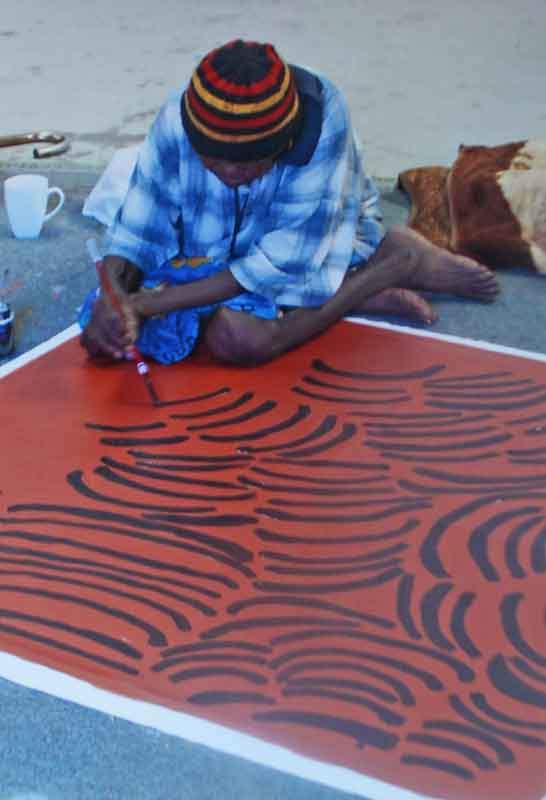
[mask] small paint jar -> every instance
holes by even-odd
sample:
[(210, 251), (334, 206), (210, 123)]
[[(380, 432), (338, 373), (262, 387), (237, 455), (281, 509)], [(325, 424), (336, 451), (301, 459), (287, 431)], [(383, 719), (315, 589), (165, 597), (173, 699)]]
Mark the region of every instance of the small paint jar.
[(14, 347), (14, 332), (13, 328), (14, 314), (8, 304), (1, 300), (0, 301), (0, 358), (11, 353)]

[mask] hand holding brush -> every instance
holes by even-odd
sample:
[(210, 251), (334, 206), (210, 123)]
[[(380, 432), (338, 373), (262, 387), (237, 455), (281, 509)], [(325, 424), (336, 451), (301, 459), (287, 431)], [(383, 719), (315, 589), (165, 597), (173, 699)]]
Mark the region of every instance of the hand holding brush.
[[(101, 288), (114, 310), (123, 318), (125, 318), (124, 310), (119, 296), (113, 287), (107, 272), (103, 267), (103, 263), (95, 239), (89, 239), (86, 243), (88, 252), (96, 268)], [(139, 375), (143, 378), (147, 390), (153, 405), (160, 405), (160, 401), (152, 381), (149, 368), (134, 343), (130, 343), (125, 350), (125, 357), (129, 360), (134, 361)], [(135, 335), (137, 332), (129, 331), (129, 333)]]

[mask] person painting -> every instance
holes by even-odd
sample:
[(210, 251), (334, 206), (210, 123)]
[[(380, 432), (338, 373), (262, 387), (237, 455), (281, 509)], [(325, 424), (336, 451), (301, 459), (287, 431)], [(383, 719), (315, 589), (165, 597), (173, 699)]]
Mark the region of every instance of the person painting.
[(383, 232), (377, 189), (365, 171), (344, 96), (327, 78), (286, 63), (271, 44), (235, 40), (208, 53), (197, 66), (186, 89), (173, 94), (161, 109), (139, 153), (125, 199), (108, 233), (104, 267), (120, 299), (121, 313), (115, 311), (103, 294), (85, 303), (81, 344), (92, 358), (122, 358), (128, 345), (136, 341), (139, 351), (165, 364), (186, 358), (201, 337), (213, 356), (224, 362), (245, 365), (263, 363), (317, 335), (349, 313), (393, 313), (431, 324), (437, 315), (417, 290), (452, 294), (491, 302), (499, 289), (494, 274), (478, 263), (438, 248), (403, 225)]

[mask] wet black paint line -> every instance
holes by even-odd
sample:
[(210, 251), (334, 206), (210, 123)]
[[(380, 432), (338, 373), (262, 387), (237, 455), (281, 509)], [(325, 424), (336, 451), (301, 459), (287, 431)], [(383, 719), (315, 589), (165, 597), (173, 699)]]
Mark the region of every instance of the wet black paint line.
[[(121, 639), (116, 638), (104, 632), (78, 626), (33, 614), (26, 613), (0, 608), (0, 619), (8, 619), (40, 626), (90, 641), (118, 654), (134, 660), (141, 660), (143, 656), (141, 651)], [(23, 633), (30, 638), (45, 638), (41, 635), (29, 631)], [(73, 646), (54, 640), (47, 640), (55, 643), (55, 646), (69, 648)], [(6, 626), (2, 623), (0, 628), (5, 630)]]
[[(280, 667), (294, 659), (316, 656), (339, 656), (372, 662), (381, 666), (383, 671), (379, 674), (384, 675), (386, 680), (392, 677), (389, 673), (384, 672), (384, 668), (392, 669), (399, 673), (414, 678), (424, 685), (428, 690), (436, 692), (443, 690), (444, 686), (436, 675), (409, 663), (407, 659), (402, 661), (391, 656), (324, 644), (322, 647), (312, 648), (307, 647), (285, 652), (271, 661), (271, 666), (276, 669)], [(291, 643), (296, 640), (299, 645), (304, 640), (323, 639), (331, 636), (352, 639), (352, 632), (345, 630), (341, 631), (337, 630), (314, 630), (280, 635), (271, 641), (272, 645), (277, 646)]]
[[(116, 550), (70, 539), (18, 530), (10, 530), (2, 533), (2, 537), (18, 538), (50, 545), (61, 545), (102, 555), (110, 559), (118, 559), (124, 562), (134, 563), (161, 571), (173, 572), (177, 574), (198, 578), (202, 580), (218, 583), (228, 588), (234, 589), (238, 588), (237, 582), (227, 576), (216, 573), (211, 573), (168, 562), (164, 562), (121, 550)], [(48, 557), (45, 553), (41, 557)]]
[(324, 468), (330, 469), (331, 468), (337, 471), (350, 470), (367, 471), (383, 471), (385, 474), (381, 479), (389, 477), (386, 475), (390, 470), (390, 465), (386, 463), (378, 463), (377, 460), (364, 462), (360, 461), (347, 461), (336, 459), (301, 459), (279, 455), (273, 458), (264, 458), (263, 462), (268, 463), (297, 466), (307, 469)]
[(392, 431), (394, 432), (405, 431), (417, 433), (423, 431), (432, 431), (432, 429), (437, 429), (442, 430), (446, 428), (455, 429), (462, 425), (466, 426), (471, 423), (495, 420), (495, 415), (490, 413), (485, 414), (469, 415), (456, 414), (439, 415), (441, 419), (429, 419), (428, 415), (423, 419), (404, 418), (400, 420), (396, 419), (399, 415), (391, 415), (397, 420), (392, 423), (390, 414), (387, 418), (390, 421), (373, 421), (374, 415), (364, 414), (366, 427), (376, 429), (382, 431)]
[(232, 391), (230, 387), (222, 387), (214, 391), (199, 395), (176, 399), (171, 401), (161, 401), (158, 406), (159, 408), (171, 407), (177, 405), (182, 405), (194, 403), (202, 403), (204, 400), (213, 399), (221, 395), (228, 393)]
[[(453, 656), (439, 651), (427, 646), (360, 630), (348, 630), (343, 632), (343, 636), (355, 640), (368, 642), (386, 648), (415, 653), (443, 664), (451, 670), (462, 683), (470, 683), (475, 680), (475, 671), (459, 659)], [(301, 638), (303, 641), (303, 634)]]
[[(106, 466), (96, 467), (94, 473), (106, 481), (145, 493), (163, 497), (175, 498), (183, 500), (198, 500), (202, 501), (207, 500), (215, 502), (222, 501), (250, 499), (248, 493), (240, 493), (233, 496), (202, 494), (191, 492), (183, 492), (156, 487), (148, 484), (121, 476), (114, 470)], [(67, 482), (80, 494), (89, 499), (98, 500), (102, 502), (113, 502), (110, 497), (90, 488), (83, 480), (83, 472), (76, 470), (67, 475)]]
[(535, 573), (540, 574), (546, 572), (546, 527), (543, 527), (541, 531), (536, 535), (531, 548), (531, 567)]
[(330, 618), (325, 618), (309, 616), (278, 616), (264, 617), (226, 622), (208, 629), (201, 633), (201, 640), (217, 639), (223, 636), (248, 630), (291, 627), (319, 626), (326, 627), (335, 623), (344, 629), (358, 627), (358, 623), (348, 620), (333, 620)]
[[(306, 688), (314, 690), (321, 689), (344, 689), (371, 695), (373, 697), (386, 703), (395, 704), (400, 700), (398, 694), (387, 691), (373, 684), (362, 681), (343, 679), (339, 677), (326, 677), (313, 675), (308, 677), (299, 678), (295, 678), (286, 682), (286, 688), (291, 689)], [(374, 670), (369, 670), (363, 669), (362, 672), (368, 675)]]
[(400, 760), (402, 764), (414, 767), (427, 768), (439, 771), (467, 781), (475, 780), (476, 776), (472, 771), (460, 765), (450, 761), (428, 757), (407, 754), (402, 756)]
[(376, 405), (379, 404), (382, 406), (389, 405), (396, 405), (407, 402), (412, 399), (410, 395), (406, 393), (400, 394), (395, 397), (386, 396), (381, 398), (379, 397), (365, 400), (361, 398), (357, 399), (353, 397), (345, 396), (341, 397), (332, 395), (328, 395), (308, 390), (298, 386), (292, 387), (293, 392), (304, 397), (316, 400), (338, 404), (360, 406)]
[[(249, 562), (253, 561), (253, 554), (251, 550), (234, 541), (186, 528), (181, 525), (153, 524), (140, 518), (100, 509), (93, 509), (76, 506), (45, 504), (21, 504), (8, 507), (9, 513), (16, 513), (20, 511), (42, 511), (64, 515), (71, 515), (78, 519), (91, 520), (107, 524), (116, 523), (149, 532), (154, 532), (160, 530), (174, 534), (177, 539), (187, 538), (193, 541), (223, 552), (235, 561)], [(0, 518), (0, 524), (17, 524), (17, 520), (6, 518)], [(162, 544), (172, 544), (171, 540), (161, 539)]]
[[(416, 703), (414, 694), (402, 681), (376, 669), (360, 664), (353, 664), (360, 668), (356, 671), (360, 674), (371, 677), (382, 683), (384, 683), (392, 689), (394, 693), (384, 690), (378, 686), (351, 679), (341, 678), (336, 673), (336, 677), (331, 677), (319, 675), (288, 679), (287, 685), (309, 685), (338, 687), (367, 692), (382, 699), (386, 702), (400, 702), (407, 707), (413, 707)], [(339, 671), (343, 671), (346, 667), (346, 662), (342, 662)]]
[(238, 448), (238, 452), (242, 454), (253, 454), (266, 452), (281, 451), (301, 446), (320, 439), (334, 429), (337, 423), (337, 417), (334, 415), (327, 415), (317, 427), (308, 434), (297, 439), (282, 443), (258, 446), (244, 445)]
[(168, 437), (147, 438), (123, 437), (101, 437), (100, 443), (107, 446), (120, 447), (156, 446), (178, 444), (188, 441), (189, 437), (184, 435), (176, 435)]
[(50, 647), (55, 650), (75, 655), (93, 663), (129, 675), (138, 676), (141, 672), (133, 666), (91, 653), (82, 649), (36, 633), (20, 629), (14, 626), (6, 625), (0, 623), (0, 632), (10, 636), (16, 637)]
[(487, 673), (493, 687), (503, 694), (520, 703), (532, 706), (534, 708), (539, 708), (546, 709), (546, 692), (542, 692), (529, 684), (515, 674), (511, 669), (505, 657), (501, 655), (498, 655), (489, 660), (487, 667)]
[(164, 422), (157, 421), (152, 423), (126, 426), (118, 426), (106, 425), (95, 423), (84, 423), (84, 426), (89, 429), (103, 432), (122, 433), (142, 432), (152, 430), (163, 429), (167, 427)]
[(316, 537), (311, 536), (305, 537), (283, 534), (263, 528), (259, 528), (255, 529), (255, 534), (261, 541), (287, 544), (328, 545), (333, 545), (337, 547), (342, 544), (381, 542), (385, 541), (412, 533), (419, 527), (420, 523), (418, 519), (411, 518), (395, 529), (375, 534), (365, 534), (348, 536), (328, 537)]
[(369, 447), (386, 451), (387, 450), (394, 452), (422, 453), (426, 454), (433, 453), (439, 453), (489, 447), (492, 445), (503, 443), (514, 438), (511, 434), (506, 433), (462, 442), (450, 442), (437, 445), (415, 444), (387, 441), (376, 439), (365, 439), (364, 444)]
[(352, 525), (356, 523), (366, 523), (378, 521), (402, 513), (408, 513), (432, 507), (425, 499), (421, 500), (416, 498), (413, 502), (402, 502), (390, 508), (368, 514), (333, 515), (323, 514), (295, 514), (268, 507), (261, 507), (254, 509), (255, 513), (270, 519), (289, 522), (327, 524)]
[[(49, 575), (30, 570), (6, 570), (0, 569), (0, 575), (7, 577), (15, 577), (19, 576), (30, 577), (34, 580), (83, 588), (116, 597), (124, 598), (156, 610), (171, 619), (179, 630), (188, 631), (192, 629), (187, 617), (174, 609), (163, 604), (152, 600), (144, 596), (88, 581), (79, 580), (61, 575)], [(9, 591), (11, 584), (7, 584), (0, 589)]]
[(396, 746), (399, 740), (396, 735), (351, 719), (305, 711), (289, 710), (284, 711), (256, 712), (253, 716), (253, 720), (260, 722), (298, 725), (325, 730), (349, 737), (354, 739), (359, 748), (370, 746), (385, 750), (391, 750)]
[(206, 691), (193, 694), (186, 698), (187, 702), (203, 706), (234, 704), (269, 705), (276, 705), (275, 699), (259, 693), (228, 691)]
[(546, 741), (538, 737), (522, 734), (510, 729), (500, 727), (491, 723), (487, 720), (483, 720), (480, 716), (467, 707), (461, 699), (454, 695), (450, 695), (449, 700), (450, 704), (455, 713), (467, 721), (490, 733), (494, 734), (504, 739), (517, 742), (523, 745), (531, 747), (546, 747)]
[(170, 522), (177, 524), (190, 525), (197, 527), (203, 526), (212, 528), (219, 527), (235, 527), (239, 528), (243, 526), (256, 523), (257, 519), (253, 516), (240, 514), (227, 514), (194, 516), (183, 513), (171, 514), (149, 513), (147, 512), (142, 515), (144, 519), (159, 523)]
[(1, 545), (0, 553), (7, 553), (12, 556), (18, 556), (24, 560), (16, 563), (34, 563), (31, 559), (38, 559), (37, 564), (40, 568), (49, 569), (71, 570), (77, 572), (76, 566), (91, 567), (99, 576), (103, 574), (102, 570), (108, 570), (107, 574), (112, 574), (112, 579), (121, 581), (123, 576), (136, 576), (147, 581), (161, 581), (162, 586), (166, 584), (190, 591), (212, 599), (219, 599), (222, 594), (201, 585), (175, 579), (164, 575), (156, 576), (148, 572), (144, 573), (131, 569), (123, 568), (116, 564), (109, 563), (107, 564), (89, 559), (74, 558), (51, 552), (38, 551), (30, 548), (13, 547)]
[[(354, 413), (354, 416), (362, 416), (368, 419), (386, 419), (390, 424), (394, 420), (402, 422), (404, 426), (414, 424), (418, 425), (422, 423), (426, 424), (430, 423), (447, 424), (453, 420), (465, 421), (467, 417), (461, 411), (445, 412), (433, 412), (429, 411), (419, 412), (404, 412), (400, 413), (392, 412), (385, 413), (379, 412), (368, 411), (361, 414)], [(488, 415), (492, 417), (495, 415)]]
[[(295, 473), (279, 472), (259, 466), (254, 465), (249, 468), (252, 473), (281, 480), (297, 481), (312, 485), (345, 487), (353, 484), (363, 487), (368, 487), (373, 484), (377, 485), (389, 480), (389, 475), (385, 474), (379, 475), (373, 475), (369, 477), (351, 477), (350, 475), (338, 478), (304, 475), (299, 471), (296, 475)], [(292, 463), (288, 461), (284, 463)]]
[(425, 634), (434, 645), (449, 652), (453, 652), (455, 647), (442, 631), (439, 620), (442, 604), (444, 600), (454, 587), (454, 584), (449, 582), (440, 583), (433, 587), (423, 595), (420, 605), (421, 618)]
[[(400, 494), (394, 489), (362, 490), (356, 496), (352, 493), (339, 500), (326, 500), (302, 497), (295, 499), (291, 499), (283, 497), (272, 497), (267, 500), (268, 504), (277, 508), (296, 509), (303, 512), (307, 509), (315, 511), (344, 509), (345, 510), (377, 507), (387, 508), (392, 505), (399, 507), (401, 500)], [(430, 500), (430, 498), (419, 498), (419, 501)]]
[(291, 564), (316, 565), (320, 565), (329, 566), (333, 564), (346, 565), (351, 565), (381, 560), (388, 557), (398, 555), (406, 550), (409, 546), (405, 543), (398, 543), (381, 549), (356, 555), (335, 557), (294, 556), (283, 552), (261, 551), (259, 555), (264, 558)]
[[(152, 582), (153, 576), (145, 575), (146, 581), (125, 576), (133, 574), (142, 577), (142, 573), (134, 572), (130, 570), (114, 571), (84, 568), (75, 566), (75, 563), (80, 563), (78, 559), (69, 559), (59, 556), (59, 564), (44, 563), (39, 557), (39, 552), (29, 551), (35, 554), (37, 558), (8, 558), (0, 555), (0, 565), (9, 564), (20, 568), (36, 568), (54, 573), (58, 571), (64, 574), (70, 565), (70, 575), (83, 575), (98, 578), (124, 586), (150, 592), (167, 597), (176, 603), (189, 606), (195, 610), (207, 616), (216, 616), (216, 610), (211, 606), (195, 598), (167, 589), (164, 585), (158, 586)], [(219, 598), (220, 594), (206, 591), (207, 596)], [(8, 575), (17, 574), (17, 569), (3, 571)], [(96, 562), (88, 562), (98, 567), (103, 566)], [(198, 588), (190, 585), (182, 587), (193, 589)], [(44, 578), (46, 573), (40, 572), (41, 577)], [(50, 580), (58, 580), (52, 576)], [(85, 563), (82, 559), (81, 563)]]
[(446, 369), (446, 365), (433, 365), (425, 369), (418, 371), (399, 373), (371, 373), (342, 370), (336, 368), (328, 364), (323, 359), (315, 359), (312, 363), (312, 368), (319, 372), (340, 377), (345, 377), (352, 380), (375, 381), (394, 381), (419, 380), (428, 378)]
[(268, 645), (236, 640), (224, 640), (220, 641), (202, 641), (172, 646), (160, 652), (163, 658), (169, 658), (176, 655), (187, 653), (215, 651), (223, 651), (240, 650), (255, 653), (272, 654), (272, 648)]
[(500, 457), (503, 454), (499, 451), (492, 451), (470, 455), (466, 454), (461, 456), (445, 455), (410, 455), (403, 453), (397, 453), (386, 450), (381, 450), (378, 455), (384, 459), (391, 461), (395, 460), (410, 463), (435, 463), (454, 464), (459, 463), (468, 464), (474, 462), (489, 460)]
[[(447, 578), (451, 577), (443, 565), (438, 552), (441, 545), (443, 537), (447, 534), (451, 527), (457, 524), (477, 511), (502, 499), (502, 495), (493, 494), (492, 496), (482, 497), (471, 501), (438, 518), (431, 528), (429, 533), (424, 539), (419, 552), (422, 565), (431, 574), (438, 578)], [(530, 513), (536, 513), (541, 511), (540, 507), (530, 507)]]
[(314, 567), (288, 567), (276, 565), (268, 565), (264, 568), (266, 572), (281, 576), (299, 576), (307, 578), (318, 577), (327, 577), (353, 575), (375, 571), (384, 570), (400, 565), (404, 562), (399, 558), (392, 558), (388, 560), (366, 564), (361, 564), (350, 567), (344, 567), (334, 566), (329, 568), (325, 567), (320, 568)]
[(526, 517), (538, 510), (534, 505), (522, 508), (499, 513), (490, 517), (472, 530), (467, 543), (468, 550), (474, 562), (485, 580), (495, 582), (500, 581), (500, 575), (492, 563), (488, 553), (489, 538), (497, 533), (500, 529), (503, 533), (503, 525), (522, 516)]
[(352, 394), (372, 395), (382, 397), (386, 395), (396, 395), (407, 394), (403, 387), (388, 388), (382, 387), (372, 387), (350, 386), (342, 384), (338, 384), (322, 380), (312, 376), (303, 376), (302, 382), (311, 386), (342, 391)]
[(467, 759), (477, 767), (483, 770), (489, 770), (497, 768), (495, 762), (485, 756), (476, 748), (465, 744), (454, 739), (430, 734), (411, 733), (405, 738), (409, 742), (414, 742), (428, 747), (442, 749), (448, 751), (452, 751), (462, 756)]
[[(196, 431), (205, 430), (213, 428), (226, 427), (230, 427), (242, 424), (266, 414), (276, 408), (278, 404), (276, 401), (265, 401), (243, 414), (214, 421), (200, 425), (191, 425), (187, 426), (187, 430), (192, 431)], [(203, 436), (200, 438), (206, 438), (208, 441), (208, 437)]]
[[(384, 493), (388, 494), (393, 493), (396, 489), (383, 486), (377, 486), (370, 488), (367, 486), (350, 486), (346, 488), (341, 488), (337, 486), (326, 487), (306, 486), (291, 484), (279, 484), (269, 483), (243, 475), (239, 475), (238, 479), (241, 485), (248, 487), (256, 488), (260, 490), (275, 493), (298, 494), (329, 497), (342, 495), (353, 496), (366, 496), (372, 494)], [(383, 483), (382, 479), (379, 480)]]
[[(219, 563), (226, 565), (240, 573), (250, 577), (254, 575), (253, 571), (238, 560), (201, 546), (189, 542), (183, 543), (170, 539), (127, 529), (122, 529), (107, 525), (96, 525), (80, 522), (76, 523), (69, 520), (38, 517), (34, 518), (17, 518), (17, 525), (52, 524), (58, 527), (76, 527), (78, 531), (85, 530), (92, 530), (159, 544), (161, 546), (173, 547), (202, 555)], [(145, 526), (151, 530), (161, 530), (162, 526), (166, 530), (173, 532), (173, 526), (150, 525)], [(0, 519), (0, 524), (13, 524), (14, 520)], [(111, 569), (121, 570), (118, 566), (112, 564)], [(6, 548), (0, 546), (0, 551), (7, 552)], [(0, 537), (5, 537), (8, 533), (0, 533)], [(196, 539), (191, 533), (189, 539)], [(213, 593), (207, 596), (218, 596)], [(187, 536), (187, 530), (182, 535)], [(184, 584), (187, 589), (190, 584)], [(160, 580), (166, 580), (163, 576)], [(18, 536), (21, 531), (17, 531)], [(144, 576), (148, 579), (148, 575)]]
[(254, 398), (254, 392), (245, 392), (233, 401), (210, 409), (196, 411), (183, 414), (171, 414), (170, 418), (175, 420), (184, 419), (194, 419), (207, 417), (235, 410), (249, 402)]
[(354, 437), (357, 431), (357, 427), (351, 423), (343, 423), (341, 432), (327, 441), (323, 441), (319, 444), (301, 449), (294, 450), (290, 447), (290, 451), (282, 454), (290, 458), (306, 458), (332, 449), (348, 441)]
[(184, 476), (178, 476), (148, 468), (138, 468), (133, 465), (108, 457), (102, 457), (101, 462), (107, 466), (107, 467), (136, 476), (171, 483), (203, 487), (208, 490), (215, 489), (237, 490), (241, 487), (236, 483), (229, 481), (206, 480), (202, 479)]
[(207, 464), (169, 463), (156, 461), (151, 466), (150, 461), (143, 459), (136, 459), (134, 463), (135, 467), (148, 469), (152, 466), (157, 470), (161, 472), (177, 472), (187, 476), (188, 473), (197, 472), (197, 473), (218, 472), (224, 473), (228, 470), (239, 470), (241, 466), (246, 467), (250, 462), (249, 460), (241, 465), (239, 461), (226, 462), (222, 464)]
[(506, 451), (508, 455), (516, 457), (526, 458), (537, 455), (546, 455), (546, 447), (514, 449), (509, 449)]
[(443, 385), (452, 386), (463, 385), (466, 383), (471, 383), (482, 381), (493, 381), (499, 378), (512, 378), (514, 374), (510, 371), (496, 371), (492, 372), (472, 374), (470, 373), (457, 376), (446, 376), (442, 378), (429, 379), (425, 381), (425, 385)]
[(512, 593), (505, 596), (501, 602), (500, 608), (502, 625), (504, 632), (508, 639), (515, 648), (522, 656), (543, 667), (546, 667), (546, 657), (535, 650), (524, 638), (517, 619), (518, 608), (525, 595), (519, 593)]
[[(447, 438), (452, 439), (453, 437), (470, 436), (493, 432), (498, 429), (498, 425), (492, 425), (477, 427), (470, 427), (461, 429), (435, 430), (415, 430), (409, 431), (407, 430), (379, 428), (371, 425), (366, 425), (366, 430), (369, 436), (385, 439), (396, 439), (409, 438), (414, 439), (431, 438), (438, 439)], [(396, 448), (396, 443), (391, 447)], [(386, 446), (392, 445), (388, 444)]]
[(417, 628), (411, 610), (411, 605), (414, 582), (414, 575), (403, 574), (398, 584), (397, 595), (397, 614), (398, 620), (406, 632), (412, 639), (417, 640), (422, 639), (422, 635)]
[(504, 475), (491, 477), (486, 475), (475, 476), (462, 473), (457, 473), (423, 467), (415, 469), (415, 473), (421, 476), (449, 483), (468, 486), (485, 486), (506, 488), (516, 484), (526, 488), (532, 487), (536, 484), (546, 487), (546, 475), (520, 476), (509, 473)]
[[(379, 697), (385, 702), (393, 703), (398, 701), (401, 695), (408, 701), (404, 704), (411, 707), (415, 701), (413, 696), (401, 681), (393, 681), (392, 685), (397, 687), (397, 693), (393, 694), (382, 689), (373, 684), (366, 683), (345, 677), (346, 673), (354, 673), (358, 675), (371, 676), (388, 684), (390, 682), (376, 670), (356, 661), (334, 659), (330, 657), (322, 661), (310, 660), (305, 660), (292, 665), (279, 672), (276, 677), (279, 684), (286, 684), (286, 689), (323, 689), (328, 687), (353, 689)], [(306, 673), (324, 671), (328, 673), (326, 677), (319, 675), (310, 675)], [(305, 672), (305, 677), (295, 677)], [(397, 724), (404, 721), (401, 717)], [(403, 693), (398, 689), (403, 686)]]
[(357, 619), (384, 629), (391, 629), (395, 627), (394, 622), (383, 617), (354, 610), (338, 604), (316, 598), (280, 595), (266, 595), (246, 599), (230, 604), (226, 609), (229, 614), (237, 614), (247, 609), (265, 605), (302, 607), (324, 610), (353, 619)]
[(512, 657), (509, 662), (523, 674), (531, 678), (536, 681), (541, 682), (546, 684), (546, 674), (542, 673), (538, 670), (532, 667), (523, 658), (517, 657)]
[(507, 426), (525, 425), (546, 420), (546, 412), (541, 412), (541, 413), (526, 417), (522, 417), (511, 420), (507, 420), (504, 424)]
[[(293, 428), (298, 425), (310, 415), (311, 411), (309, 406), (300, 405), (295, 413), (290, 417), (272, 425), (252, 431), (244, 433), (239, 432), (229, 437), (222, 437), (220, 441), (228, 441), (241, 442), (254, 441), (260, 439), (266, 439), (275, 434)], [(215, 437), (210, 437), (207, 435), (203, 435), (199, 438), (209, 441), (216, 441)], [(196, 426), (189, 426), (188, 430), (196, 430)]]
[[(456, 396), (465, 400), (481, 400), (496, 401), (499, 399), (523, 397), (529, 396), (540, 392), (544, 392), (546, 385), (533, 385), (533, 386), (520, 389), (513, 389), (510, 391), (496, 391), (490, 390), (483, 392), (475, 392), (466, 390), (457, 392)], [(443, 391), (434, 390), (427, 393), (428, 398), (442, 398), (446, 397), (451, 398), (455, 397), (453, 389)]]
[(532, 385), (537, 386), (536, 382), (530, 378), (526, 378), (503, 381), (474, 381), (470, 380), (464, 381), (452, 381), (446, 377), (446, 379), (428, 380), (424, 382), (424, 387), (458, 393), (463, 393), (469, 390), (482, 390), (493, 391), (496, 389), (502, 389)]
[(288, 698), (311, 697), (325, 699), (332, 699), (342, 703), (346, 703), (365, 708), (375, 714), (382, 723), (388, 725), (402, 725), (405, 721), (404, 717), (392, 711), (369, 699), (356, 694), (309, 687), (287, 687), (282, 692), (283, 696)]
[(266, 685), (268, 681), (266, 677), (256, 672), (232, 667), (200, 667), (193, 669), (183, 670), (169, 675), (169, 681), (173, 683), (197, 679), (208, 679), (214, 677), (233, 677), (258, 685)]
[(436, 400), (426, 400), (424, 405), (436, 408), (449, 408), (457, 410), (474, 410), (507, 411), (528, 408), (542, 403), (546, 401), (546, 394), (542, 394), (537, 397), (527, 399), (523, 401), (507, 402), (495, 402), (491, 401), (482, 403), (478, 402), (468, 402), (452, 400), (451, 402)]
[(402, 572), (401, 568), (395, 567), (378, 574), (370, 578), (346, 582), (326, 583), (300, 583), (299, 584), (260, 580), (253, 583), (254, 588), (260, 591), (272, 593), (280, 592), (295, 593), (332, 593), (345, 592), (360, 589), (374, 588), (397, 578)]
[(229, 662), (227, 663), (239, 662), (245, 664), (253, 664), (259, 666), (267, 666), (267, 659), (262, 657), (244, 654), (224, 653), (195, 653), (193, 654), (177, 655), (163, 660), (151, 666), (151, 672), (158, 673), (170, 669), (175, 666), (199, 662), (203, 662), (214, 666), (214, 662)]
[[(101, 615), (124, 621), (125, 623), (146, 633), (148, 640), (148, 644), (152, 647), (166, 646), (168, 642), (165, 633), (156, 626), (124, 610), (85, 598), (80, 595), (74, 595), (37, 588), (6, 585), (0, 585), (0, 592), (5, 592), (12, 596), (20, 594), (57, 601), (67, 606), (74, 605), (91, 609)], [(4, 614), (4, 611), (0, 611), (0, 616)]]
[(482, 652), (478, 649), (467, 633), (465, 626), (466, 615), (476, 598), (476, 594), (471, 592), (463, 592), (457, 600), (452, 613), (450, 624), (450, 631), (457, 644), (466, 654), (472, 658), (478, 658), (482, 656)]
[(475, 692), (471, 694), (471, 700), (481, 712), (486, 714), (494, 720), (501, 723), (524, 728), (546, 731), (546, 723), (532, 722), (528, 720), (519, 719), (493, 708), (482, 693)]
[(476, 727), (451, 721), (439, 720), (433, 721), (426, 721), (422, 724), (425, 730), (434, 730), (445, 731), (469, 738), (482, 744), (490, 748), (495, 754), (500, 764), (512, 764), (516, 761), (513, 751), (500, 739)]
[(147, 451), (129, 450), (127, 453), (135, 458), (143, 459), (169, 461), (185, 463), (189, 465), (194, 464), (217, 465), (221, 468), (230, 462), (241, 464), (252, 462), (252, 456), (238, 454), (220, 455), (204, 455), (172, 453), (152, 453)]

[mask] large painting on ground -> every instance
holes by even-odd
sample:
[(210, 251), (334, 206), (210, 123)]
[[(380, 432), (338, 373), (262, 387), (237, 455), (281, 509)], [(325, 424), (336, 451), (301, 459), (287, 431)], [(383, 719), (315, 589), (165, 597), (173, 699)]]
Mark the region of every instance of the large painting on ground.
[(152, 408), (134, 366), (93, 367), (73, 339), (0, 380), (3, 458), (0, 468), (0, 648), (119, 693), (161, 704), (426, 795), (461, 800), (537, 800), (546, 794), (546, 383), (544, 362), (378, 328), (344, 323), (270, 365), (249, 369), (221, 367), (201, 355), (172, 368), (151, 368), (163, 404)]

